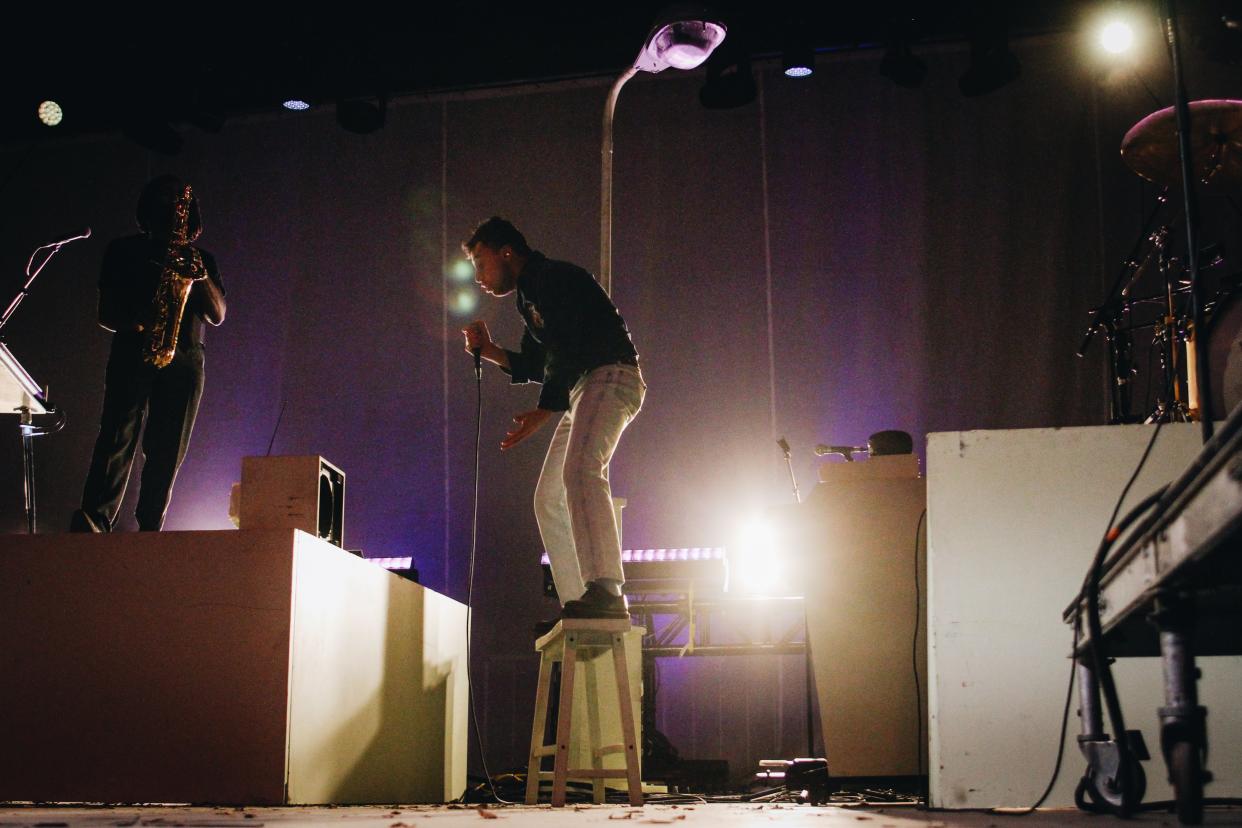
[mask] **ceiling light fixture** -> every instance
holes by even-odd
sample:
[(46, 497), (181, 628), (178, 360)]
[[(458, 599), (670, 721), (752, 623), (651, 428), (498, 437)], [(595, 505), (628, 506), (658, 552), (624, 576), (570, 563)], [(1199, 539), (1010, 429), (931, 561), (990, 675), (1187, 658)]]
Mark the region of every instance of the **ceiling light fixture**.
[(59, 125), (63, 119), (63, 111), (61, 107), (57, 102), (50, 100), (45, 100), (39, 104), (37, 111), (37, 115), (40, 122), (49, 127)]
[(336, 118), (339, 125), (348, 131), (358, 134), (367, 134), (377, 131), (385, 125), (386, 119), (386, 96), (380, 95), (375, 103), (365, 99), (354, 99), (338, 101), (336, 109)]

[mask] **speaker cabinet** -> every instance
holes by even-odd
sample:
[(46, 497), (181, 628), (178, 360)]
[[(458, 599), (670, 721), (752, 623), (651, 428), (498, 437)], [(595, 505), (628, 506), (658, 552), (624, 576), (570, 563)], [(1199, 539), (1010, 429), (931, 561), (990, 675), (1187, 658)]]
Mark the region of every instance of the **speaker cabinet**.
[(319, 456), (243, 457), (239, 517), (239, 529), (297, 528), (343, 548), (343, 528), (345, 473)]

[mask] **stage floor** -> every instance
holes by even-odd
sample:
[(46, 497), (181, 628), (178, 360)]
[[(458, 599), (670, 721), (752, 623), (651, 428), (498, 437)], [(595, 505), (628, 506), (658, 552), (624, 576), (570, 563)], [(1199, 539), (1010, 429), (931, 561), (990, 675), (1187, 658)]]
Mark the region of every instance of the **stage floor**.
[[(477, 826), (482, 817), (508, 820), (510, 826), (615, 825), (620, 819), (634, 825), (662, 824), (712, 826), (812, 826), (830, 828), (865, 825), (875, 828), (1002, 828), (1007, 825), (1049, 828), (1053, 826), (1176, 825), (1176, 817), (1167, 813), (1146, 813), (1124, 823), (1111, 817), (1097, 817), (1075, 811), (1051, 810), (1023, 817), (983, 812), (927, 812), (908, 807), (865, 808), (821, 807), (780, 804), (712, 804), (650, 805), (638, 809), (619, 805), (573, 806), (555, 810), (547, 806), (495, 806), (482, 813), (474, 806), (346, 807), (267, 807), (245, 808), (203, 807), (0, 807), (0, 828), (84, 828), (157, 826), (161, 828), (259, 828), (265, 826), (320, 828), (395, 828)], [(1203, 824), (1211, 826), (1242, 826), (1242, 809), (1209, 809)]]

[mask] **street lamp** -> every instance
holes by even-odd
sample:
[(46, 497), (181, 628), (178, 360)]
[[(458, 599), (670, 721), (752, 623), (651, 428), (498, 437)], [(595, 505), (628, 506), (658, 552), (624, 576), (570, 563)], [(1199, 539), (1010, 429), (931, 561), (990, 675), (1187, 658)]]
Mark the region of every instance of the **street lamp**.
[(611, 294), (611, 264), (613, 120), (617, 99), (624, 84), (640, 71), (658, 73), (668, 68), (691, 70), (702, 64), (725, 38), (726, 28), (717, 17), (700, 6), (676, 5), (668, 8), (659, 15), (635, 61), (613, 84), (607, 100), (603, 120), (603, 132), (601, 156), (601, 232), (599, 280), (606, 293)]

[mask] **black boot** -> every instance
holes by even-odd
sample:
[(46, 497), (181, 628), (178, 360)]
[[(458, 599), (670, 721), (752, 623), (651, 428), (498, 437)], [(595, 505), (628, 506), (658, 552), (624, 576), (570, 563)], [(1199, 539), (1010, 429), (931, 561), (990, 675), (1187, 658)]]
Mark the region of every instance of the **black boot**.
[(615, 595), (593, 581), (587, 584), (586, 591), (579, 599), (568, 601), (563, 607), (562, 618), (617, 619), (629, 619), (628, 605), (624, 595)]

